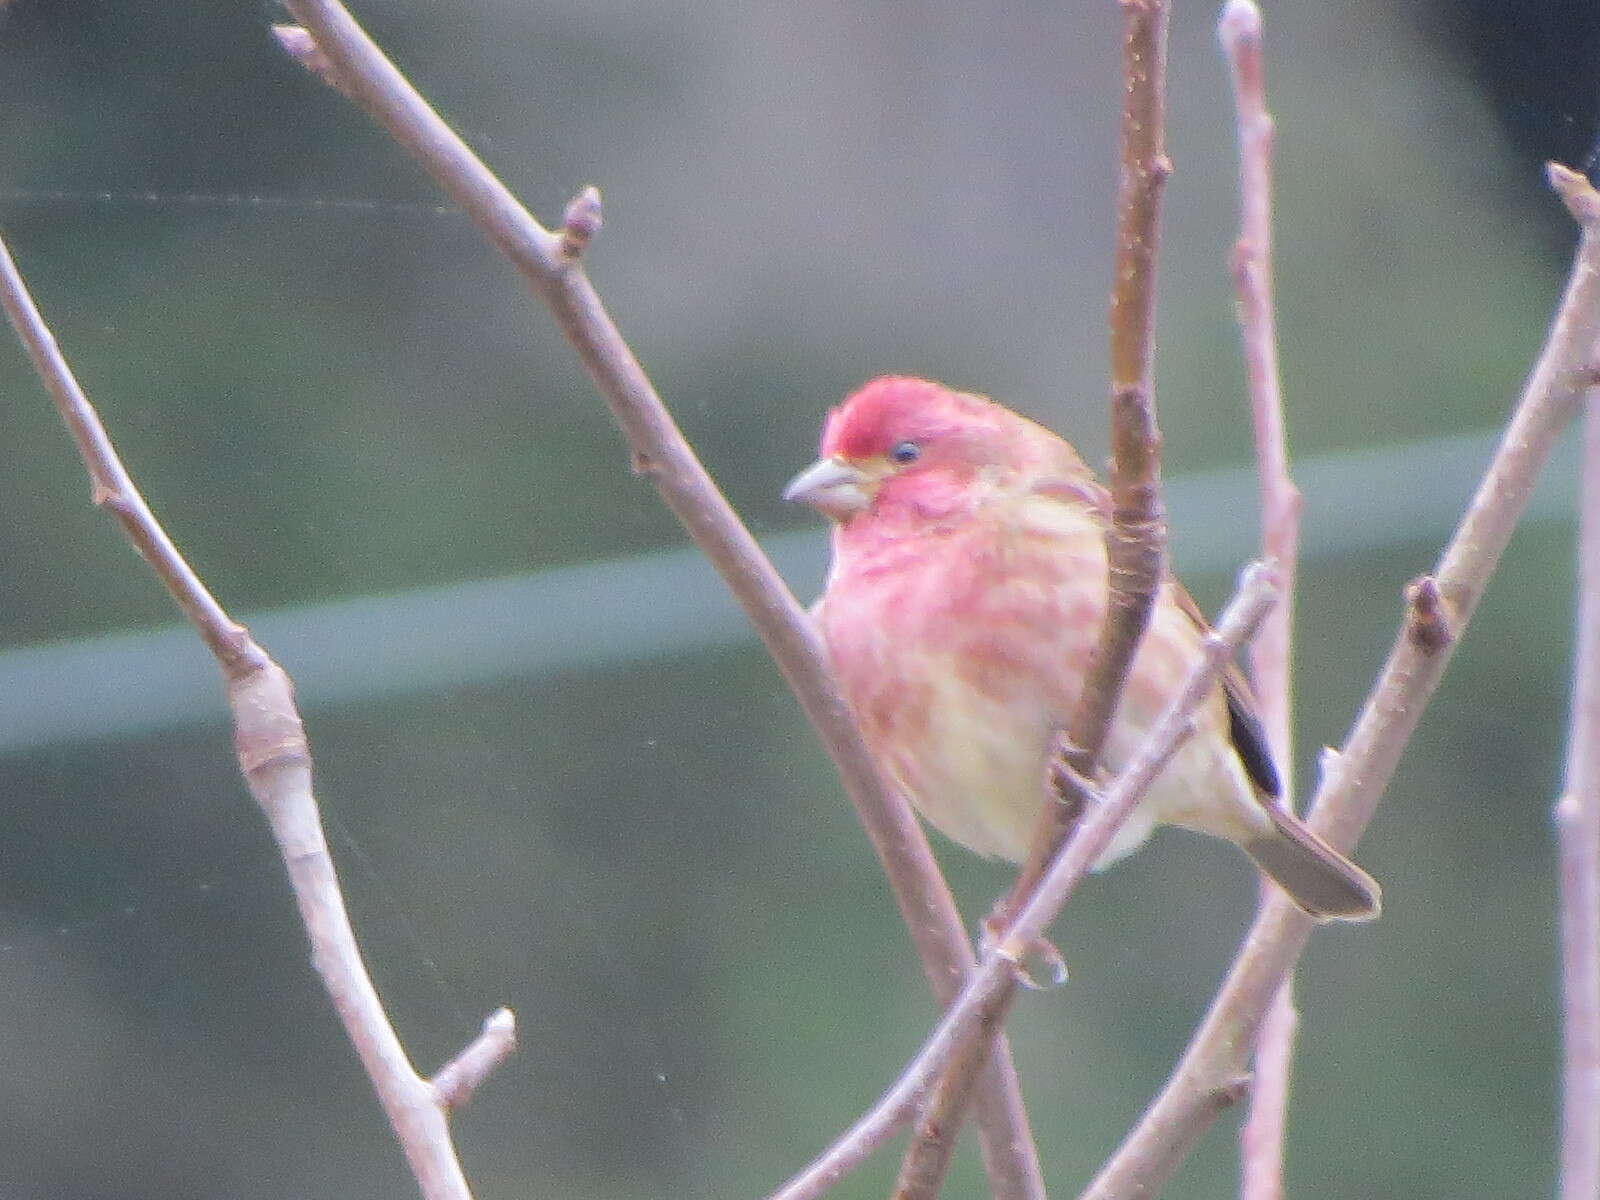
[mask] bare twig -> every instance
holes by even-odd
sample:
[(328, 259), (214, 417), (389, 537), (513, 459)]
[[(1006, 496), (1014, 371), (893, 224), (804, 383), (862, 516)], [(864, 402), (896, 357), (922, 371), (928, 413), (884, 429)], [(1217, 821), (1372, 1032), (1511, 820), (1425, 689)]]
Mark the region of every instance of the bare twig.
[[(288, 676), (221, 607), (160, 526), (126, 470), (98, 416), (79, 385), (27, 289), (5, 245), (0, 240), (0, 301), (74, 440), (90, 478), (93, 503), (111, 512), (193, 625), (221, 667), (234, 720), (236, 750), (242, 774), (276, 837), (312, 948), (313, 961), (398, 1138), (425, 1200), (470, 1200), (470, 1193), (450, 1138), (445, 1102), (411, 1065), (367, 973), (343, 901), (312, 789), (310, 755)], [(512, 1017), (504, 1008), (492, 1019), (510, 1035)], [(509, 1052), (509, 1046), (476, 1073), (480, 1079)]]
[(1600, 416), (1591, 393), (1585, 420), (1583, 469), (1578, 521), (1578, 610), (1573, 695), (1568, 738), (1565, 792), (1556, 803), (1555, 818), (1559, 842), (1563, 1020), (1563, 1083), (1559, 1195), (1562, 1200), (1591, 1200), (1600, 1195)]
[[(1123, 107), (1114, 273), (1110, 307), (1112, 493), (1113, 523), (1108, 533), (1109, 599), (1100, 643), (1077, 710), (1065, 733), (1066, 762), (1077, 777), (1091, 778), (1164, 572), (1166, 528), (1160, 488), (1159, 449), (1153, 374), (1154, 325), (1160, 200), (1171, 165), (1165, 153), (1165, 85), (1169, 4), (1164, 0), (1124, 0)], [(1071, 824), (1071, 805), (1050, 805), (1034, 836), (1029, 857), (1011, 893), (1010, 904), (1016, 907), (1031, 889)]]
[(1169, 760), (1192, 730), (1192, 712), (1215, 687), (1217, 677), (1238, 646), (1254, 631), (1276, 597), (1276, 578), (1270, 567), (1255, 563), (1242, 574), (1239, 588), (1176, 694), (1132, 758), (1094, 805), (1091, 814), (1063, 847), (1004, 935), (989, 949), (970, 982), (905, 1071), (879, 1101), (808, 1168), (772, 1195), (771, 1200), (814, 1200), (878, 1148), (912, 1115), (931, 1087), (953, 1064), (965, 1045), (973, 1044), (1009, 1001), (1016, 971)]
[[(1170, 5), (1167, 0), (1123, 0), (1123, 97), (1114, 271), (1109, 311), (1112, 524), (1107, 533), (1109, 594), (1101, 636), (1076, 709), (1060, 739), (1060, 765), (1051, 780), (1060, 802), (1047, 804), (1031, 838), (1028, 856), (991, 922), (1003, 929), (1028, 897), (1084, 810), (1081, 780), (1092, 779), (1128, 673), (1165, 574), (1166, 523), (1160, 488), (1160, 443), (1153, 376), (1155, 307), (1161, 197), (1172, 166), (1165, 152), (1166, 68)], [(961, 1057), (933, 1097), (904, 1156), (895, 1200), (924, 1200), (937, 1194), (946, 1173), (968, 1094), (971, 1066)]]
[(466, 1106), (478, 1088), (516, 1048), (514, 1016), (509, 1009), (500, 1008), (487, 1018), (479, 1035), (454, 1058), (435, 1074), (431, 1083), (442, 1104), (451, 1112)]
[[(973, 967), (973, 954), (952, 898), (908, 804), (881, 776), (832, 680), (816, 630), (694, 454), (611, 319), (583, 269), (579, 253), (599, 226), (598, 194), (585, 193), (568, 211), (568, 224), (560, 236), (544, 228), (446, 124), (336, 0), (286, 0), (340, 87), (412, 154), (515, 266), (533, 292), (547, 304), (580, 357), (632, 449), (635, 470), (648, 478), (728, 585), (792, 688), (834, 762), (879, 857), (937, 999), (948, 1005)], [(991, 1189), (1006, 1200), (1038, 1200), (1045, 1192), (1008, 1048), (997, 1036), (990, 1066), (982, 1074), (979, 1119)]]
[(353, 95), (344, 85), (330, 61), (323, 54), (307, 30), (299, 26), (288, 24), (276, 24), (271, 27), (271, 31), (281, 48), (308, 71), (349, 98), (354, 99)]
[[(1253, 0), (1227, 0), (1217, 30), (1230, 70), (1235, 104), (1239, 158), (1240, 232), (1233, 254), (1233, 269), (1259, 476), (1263, 556), (1276, 565), (1284, 581), (1284, 598), (1268, 617), (1250, 651), (1251, 674), (1259, 710), (1283, 784), (1280, 802), (1292, 809), (1292, 630), (1302, 496), (1289, 475), (1273, 293), (1272, 222), (1272, 167), (1274, 124), (1266, 105), (1261, 11)], [(1264, 1021), (1257, 1044), (1249, 1114), (1241, 1130), (1241, 1200), (1281, 1200), (1286, 1119), (1297, 1021), (1291, 979), (1285, 978)], [(1262, 881), (1263, 904), (1272, 893), (1271, 885)]]
[(1240, 1132), (1240, 1200), (1282, 1200), (1284, 1193), (1283, 1173), (1287, 1115), (1295, 1040), (1300, 1019), (1294, 1002), (1292, 977), (1286, 977), (1270, 1004), (1259, 1030), (1249, 1088), (1250, 1110)]
[(1301, 494), (1290, 477), (1279, 371), (1273, 294), (1271, 192), (1273, 121), (1265, 106), (1260, 11), (1253, 0), (1228, 0), (1218, 29), (1232, 72), (1237, 113), (1240, 166), (1241, 229), (1232, 257), (1244, 362), (1249, 393), (1258, 466), (1264, 552), (1284, 580), (1284, 597), (1265, 621), (1249, 652), (1258, 707), (1280, 768), (1291, 761), (1290, 647), (1293, 622), (1292, 591), (1297, 561)]
[[(1332, 756), (1309, 824), (1338, 848), (1349, 850), (1367, 825), (1524, 508), (1552, 446), (1593, 381), (1600, 349), (1600, 195), (1577, 173), (1551, 163), (1548, 178), (1582, 229), (1581, 241), (1552, 329), (1484, 478), (1431, 578), (1409, 590), (1407, 612), (1398, 638), (1341, 754)], [(1244, 1072), (1246, 1049), (1253, 1044), (1264, 1011), (1308, 940), (1312, 924), (1277, 896), (1264, 907), (1202, 1023), (1166, 1085), (1083, 1196), (1097, 1200), (1154, 1195), (1223, 1107), (1218, 1101)]]

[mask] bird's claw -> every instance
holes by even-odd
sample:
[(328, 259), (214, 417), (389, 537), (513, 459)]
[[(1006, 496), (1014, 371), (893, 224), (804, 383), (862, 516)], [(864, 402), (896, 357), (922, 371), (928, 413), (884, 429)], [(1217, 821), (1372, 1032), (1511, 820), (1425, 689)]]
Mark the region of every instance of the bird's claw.
[(984, 918), (980, 924), (980, 951), (984, 957), (994, 956), (1007, 962), (1017, 983), (1031, 990), (1049, 990), (1062, 986), (1068, 980), (1068, 969), (1062, 954), (1052, 942), (1041, 936), (1028, 941), (1007, 936), (1002, 914), (997, 911)]
[(1049, 776), (1050, 790), (1061, 803), (1075, 803), (1084, 798), (1094, 802), (1102, 800), (1099, 780), (1076, 770), (1071, 753), (1063, 752), (1052, 757), (1049, 766)]

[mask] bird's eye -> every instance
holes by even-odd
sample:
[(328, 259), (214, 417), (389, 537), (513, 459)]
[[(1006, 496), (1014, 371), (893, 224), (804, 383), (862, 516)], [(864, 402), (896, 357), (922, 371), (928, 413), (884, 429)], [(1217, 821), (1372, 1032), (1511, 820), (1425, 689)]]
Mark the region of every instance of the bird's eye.
[(903, 465), (915, 462), (920, 456), (921, 451), (919, 445), (915, 442), (907, 440), (896, 444), (891, 450), (889, 456), (893, 462)]

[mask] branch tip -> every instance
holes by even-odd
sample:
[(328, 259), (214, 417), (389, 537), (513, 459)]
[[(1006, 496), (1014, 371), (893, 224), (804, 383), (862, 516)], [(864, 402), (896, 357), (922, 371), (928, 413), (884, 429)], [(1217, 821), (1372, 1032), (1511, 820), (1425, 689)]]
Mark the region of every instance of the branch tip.
[(509, 1008), (500, 1007), (486, 1019), (478, 1036), (434, 1076), (431, 1083), (440, 1104), (447, 1110), (454, 1111), (464, 1107), (493, 1071), (507, 1059), (516, 1048), (514, 1015)]
[(332, 62), (324, 53), (309, 30), (298, 24), (273, 24), (270, 31), (281, 49), (306, 70), (317, 77), (323, 82), (348, 97), (354, 97), (341, 80)]
[(591, 185), (584, 187), (566, 206), (560, 231), (560, 252), (567, 260), (576, 260), (582, 255), (595, 235), (601, 230), (603, 224), (601, 194), (598, 188)]
[(1218, 21), (1218, 35), (1225, 48), (1232, 54), (1242, 43), (1258, 42), (1262, 35), (1262, 12), (1254, 0), (1227, 0)]
[(1556, 192), (1571, 216), (1587, 230), (1600, 225), (1600, 194), (1585, 175), (1562, 164), (1553, 161), (1546, 164), (1546, 177), (1549, 184)]
[(1258, 590), (1262, 591), (1270, 597), (1276, 598), (1283, 585), (1283, 569), (1274, 559), (1263, 559), (1251, 560), (1241, 571), (1236, 586), (1237, 592), (1252, 593)]
[(1324, 745), (1318, 755), (1318, 764), (1319, 778), (1325, 781), (1338, 769), (1343, 756), (1340, 750), (1332, 746)]
[(515, 1020), (514, 1013), (507, 1007), (503, 1006), (496, 1010), (486, 1019), (483, 1029), (484, 1033), (494, 1033), (506, 1036), (514, 1036), (515, 1028)]
[(282, 50), (298, 61), (302, 61), (316, 50), (315, 41), (305, 28), (297, 24), (279, 23), (270, 26), (270, 32)]

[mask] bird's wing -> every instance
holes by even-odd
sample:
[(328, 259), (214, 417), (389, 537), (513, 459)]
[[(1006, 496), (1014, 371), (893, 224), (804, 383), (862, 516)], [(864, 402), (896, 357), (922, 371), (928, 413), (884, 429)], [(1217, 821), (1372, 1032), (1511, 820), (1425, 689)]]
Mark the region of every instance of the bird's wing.
[[(1249, 777), (1262, 796), (1275, 800), (1281, 795), (1281, 783), (1250, 686), (1237, 663), (1229, 662), (1222, 671), (1221, 682), (1228, 707), (1231, 740)], [(1203, 634), (1210, 631), (1209, 623), (1187, 590), (1175, 579), (1169, 579), (1177, 604)]]
[(1028, 493), (1090, 513), (1100, 523), (1109, 524), (1111, 517), (1111, 502), (1108, 490), (1090, 475), (1059, 472), (1045, 475), (1033, 481), (1028, 488)]
[[(1269, 804), (1281, 795), (1281, 782), (1250, 686), (1238, 665), (1230, 661), (1224, 669), (1221, 679), (1229, 714), (1231, 740), (1249, 777), (1260, 795)], [(1086, 509), (1108, 526), (1113, 518), (1110, 491), (1084, 470), (1057, 472), (1035, 482), (1032, 489), (1035, 494)], [(1169, 575), (1168, 582), (1179, 607), (1203, 635), (1211, 629), (1207, 619), (1183, 585)]]

